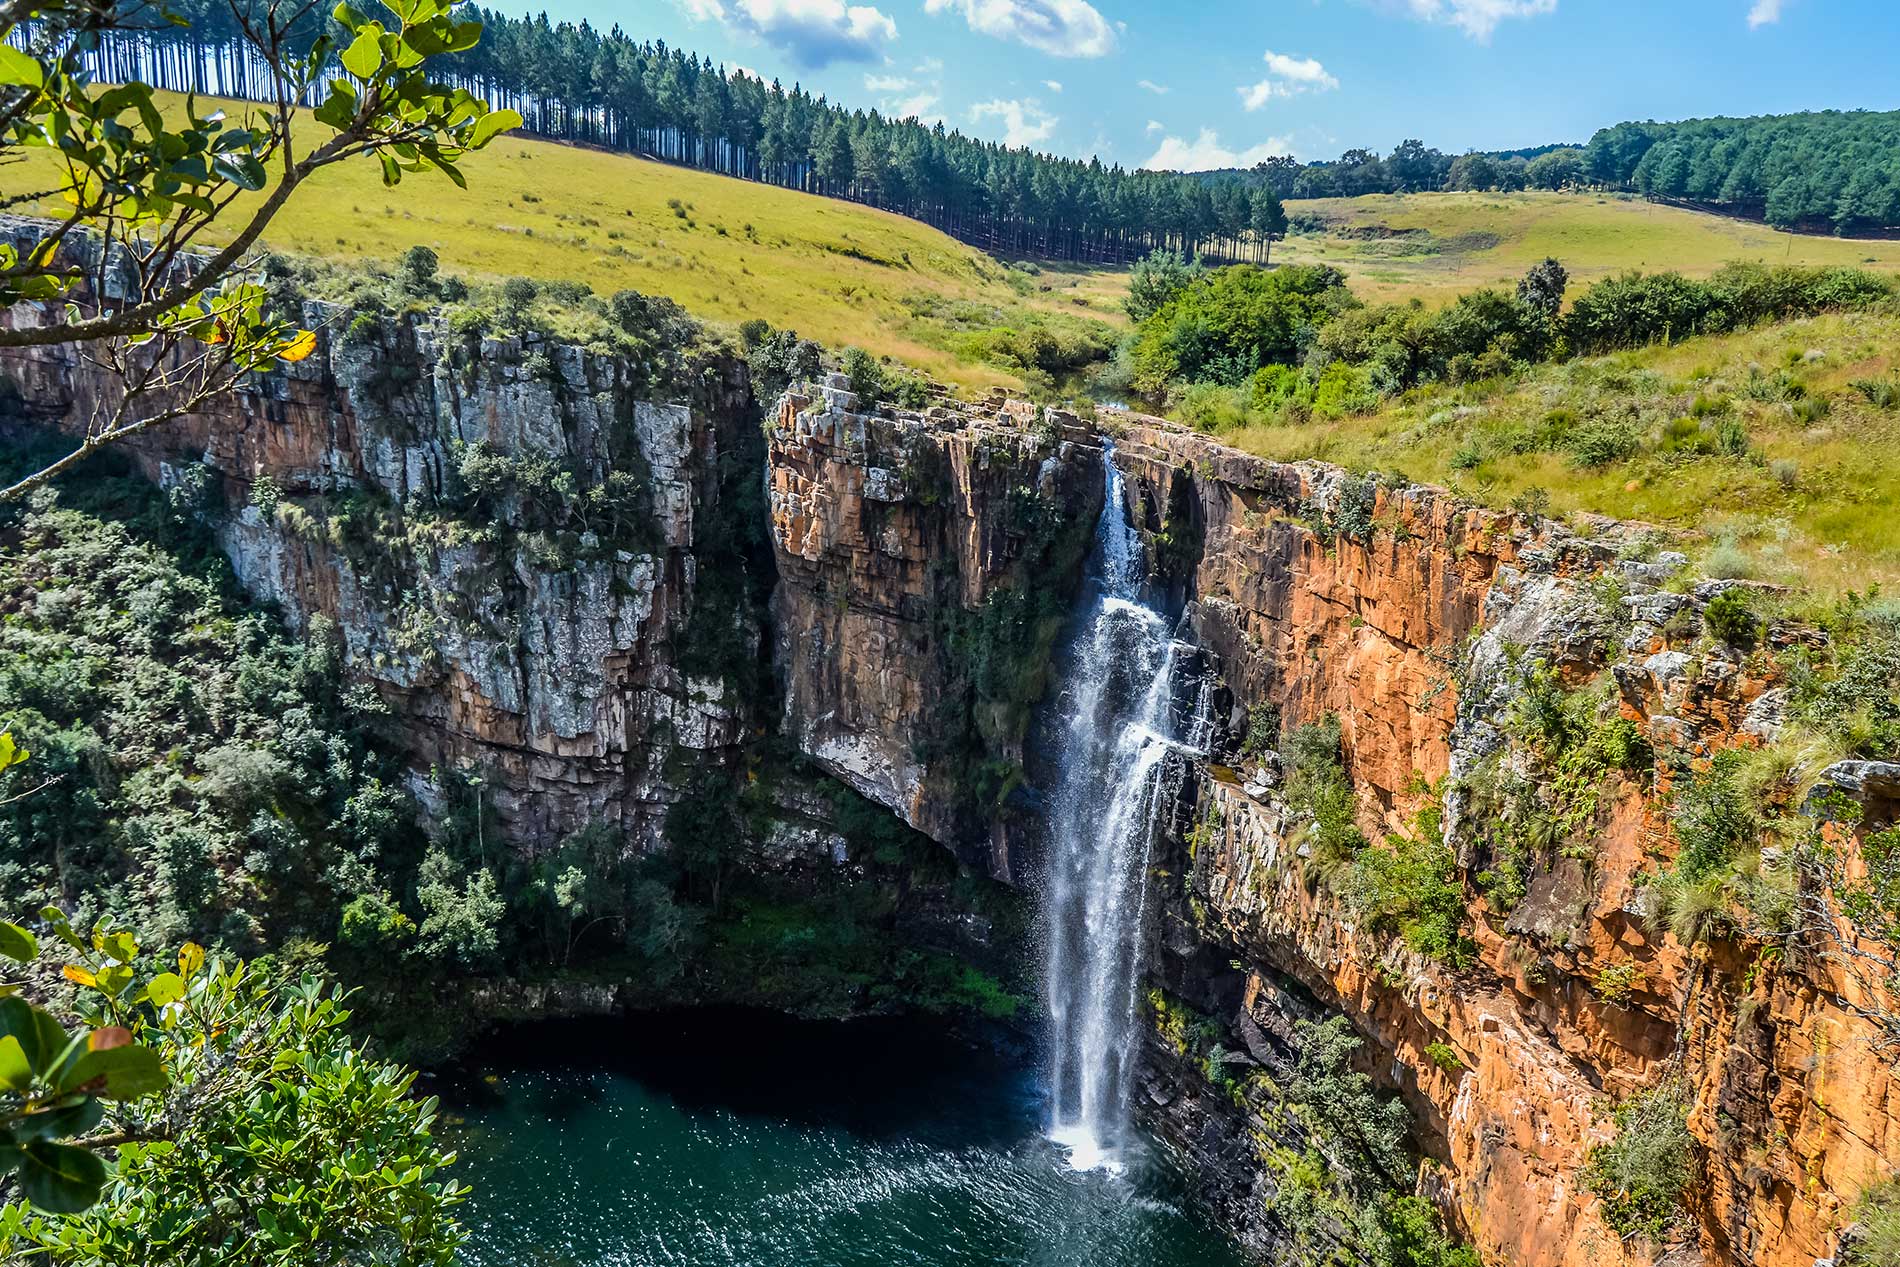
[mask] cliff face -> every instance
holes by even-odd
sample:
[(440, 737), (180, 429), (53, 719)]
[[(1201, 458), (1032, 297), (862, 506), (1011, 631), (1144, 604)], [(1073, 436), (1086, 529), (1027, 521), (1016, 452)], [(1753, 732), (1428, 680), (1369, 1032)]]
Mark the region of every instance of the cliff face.
[(779, 578), (772, 605), (786, 734), (830, 772), (999, 878), (1023, 878), (1020, 838), (1031, 808), (1018, 799), (1030, 711), (1045, 693), (1048, 652), (1063, 621), (1103, 496), (1099, 438), (1071, 417), (1007, 405), (973, 414), (936, 408), (922, 415), (862, 409), (839, 375), (828, 386), (790, 392), (780, 403), (768, 440), (769, 510)]
[[(208, 411), (143, 434), (128, 449), (146, 473), (207, 518), (246, 591), (278, 606), (294, 629), (334, 629), (353, 676), (381, 694), (414, 764), (413, 790), (427, 803), (442, 793), (432, 767), (485, 770), (485, 802), (507, 834), (532, 848), (596, 819), (624, 827), (636, 845), (650, 846), (679, 787), (668, 761), (723, 762), (739, 739), (751, 706), (735, 689), (759, 642), (755, 615), (733, 592), (743, 575), (709, 596), (701, 569), (741, 572), (748, 565), (734, 527), (757, 513), (734, 505), (753, 490), (759, 461), (756, 407), (741, 363), (706, 360), (683, 389), (656, 391), (641, 365), (528, 336), (456, 340), (425, 321), (363, 319), (323, 336), (318, 354), (255, 380)], [(103, 383), (70, 348), (15, 354), (5, 366), (32, 421), (73, 429), (96, 406)], [(710, 643), (729, 647), (723, 663), (705, 653)]]
[[(1209, 1204), (1266, 1258), (1360, 1256), (1365, 1239), (1336, 1213), (1310, 1214), (1333, 1158), (1281, 1093), (1303, 1020), (1343, 1014), (1363, 1041), (1360, 1066), (1407, 1102), (1426, 1167), (1417, 1186), (1492, 1263), (1545, 1267), (1649, 1261), (1657, 1249), (1616, 1235), (1582, 1175), (1591, 1147), (1613, 1137), (1611, 1106), (1635, 1091), (1679, 1079), (1702, 1166), (1672, 1259), (1800, 1267), (1834, 1253), (1847, 1204), (1900, 1163), (1890, 1072), (1857, 1006), (1868, 1001), (1828, 958), (1733, 936), (1688, 949), (1641, 917), (1648, 889), (1677, 853), (1668, 798), (1718, 752), (1773, 739), (1792, 650), (1815, 633), (1777, 627), (1751, 652), (1701, 637), (1702, 616), (1724, 583), (1689, 584), (1667, 555), (1644, 562), (1637, 530), (1605, 522), (1573, 528), (1465, 506), (1441, 491), (1371, 483), (1318, 464), (1270, 464), (1164, 423), (1117, 414), (1089, 420), (999, 402), (910, 413), (863, 408), (838, 381), (792, 391), (761, 426), (742, 365), (702, 360), (689, 382), (657, 390), (640, 364), (531, 339), (452, 340), (408, 320), (353, 325), (306, 362), (262, 379), (218, 408), (142, 437), (133, 458), (212, 524), (242, 583), (302, 628), (332, 627), (355, 677), (380, 693), (412, 756), (418, 794), (437, 795), (431, 767), (479, 766), (504, 833), (529, 849), (598, 819), (644, 850), (697, 769), (732, 766), (749, 733), (774, 727), (821, 767), (998, 878), (1031, 879), (1038, 817), (1030, 726), (1101, 500), (1104, 428), (1164, 592), (1219, 680), (1220, 727), (1155, 864), (1154, 987), (1214, 1024), (1237, 1080), (1214, 1082), (1201, 1055), (1156, 1027), (1142, 1112), (1197, 1168)], [(1340, 896), (1338, 860), (1321, 857), (1272, 735), (1333, 714), (1357, 827), (1372, 841), (1440, 834), (1470, 945), (1429, 956)], [(1643, 742), (1644, 758), (1561, 772), (1512, 719), (1541, 674), (1597, 700)], [(100, 390), (85, 365), (53, 350), (13, 356), (4, 367), (32, 421), (72, 427)], [(1855, 769), (1831, 780), (1891, 818), (1900, 770)], [(783, 851), (832, 857), (839, 845), (818, 805)], [(1518, 849), (1531, 820), (1561, 826), (1549, 848)]]
[[(1891, 1071), (1856, 1006), (1870, 1000), (1825, 957), (1743, 939), (1685, 949), (1642, 919), (1644, 888), (1678, 849), (1667, 824), (1670, 788), (1721, 750), (1772, 740), (1780, 720), (1779, 666), (1813, 631), (1776, 628), (1753, 653), (1703, 639), (1701, 614), (1729, 582), (1669, 592), (1676, 561), (1635, 562), (1633, 528), (1600, 521), (1589, 535), (1462, 506), (1436, 490), (1380, 488), (1317, 465), (1283, 466), (1243, 457), (1166, 426), (1136, 426), (1117, 445), (1139, 509), (1185, 502), (1203, 546), (1185, 574), (1197, 631), (1235, 699), (1232, 734), (1243, 728), (1242, 704), (1270, 701), (1291, 721), (1335, 713), (1366, 834), (1407, 833), (1420, 806), (1440, 800), (1476, 942), (1472, 964), (1456, 971), (1371, 928), (1319, 883), (1279, 783), (1263, 765), (1204, 769), (1196, 812), (1204, 826), (1174, 918), (1194, 927), (1157, 966), (1179, 989), (1230, 1007), (1229, 1024), (1269, 1026), (1285, 1012), (1269, 984), (1289, 978), (1324, 1007), (1344, 1010), (1367, 1043), (1370, 1070), (1405, 1094), (1437, 1170), (1428, 1183), (1488, 1261), (1538, 1265), (1647, 1261), (1655, 1250), (1611, 1232), (1581, 1178), (1590, 1147), (1612, 1137), (1609, 1104), (1671, 1076), (1683, 1079), (1705, 1165), (1675, 1251), (1719, 1262), (1808, 1264), (1835, 1252), (1846, 1203), (1900, 1163)], [(1536, 666), (1552, 668), (1569, 691), (1601, 688), (1654, 752), (1649, 770), (1609, 772), (1586, 794), (1540, 775), (1535, 755), (1507, 723)], [(1503, 865), (1478, 789), (1496, 769), (1522, 774), (1534, 799), (1577, 810), (1569, 847), (1530, 862), (1512, 903), (1483, 881)], [(1241, 954), (1238, 984), (1205, 970), (1207, 941)]]
[[(1739, 937), (1686, 949), (1643, 918), (1644, 892), (1678, 849), (1668, 823), (1671, 789), (1721, 750), (1772, 740), (1780, 715), (1779, 665), (1812, 631), (1778, 629), (1753, 653), (1703, 638), (1701, 613), (1729, 584), (1681, 585), (1680, 560), (1643, 550), (1640, 530), (1606, 521), (1570, 527), (1466, 506), (1438, 489), (1382, 486), (1321, 465), (1266, 463), (1162, 422), (1108, 417), (1134, 520), (1147, 533), (1155, 566), (1219, 679), (1226, 722), (1154, 874), (1165, 908), (1150, 965), (1156, 987), (1221, 1025), (1223, 1051), (1262, 1080), (1216, 1088), (1179, 1044), (1152, 1042), (1142, 1111), (1199, 1169), (1203, 1193), (1247, 1241), (1269, 1256), (1364, 1251), (1342, 1220), (1298, 1215), (1288, 1161), (1317, 1146), (1273, 1090), (1291, 1063), (1294, 1020), (1344, 1013), (1365, 1042), (1360, 1065), (1405, 1098), (1426, 1164), (1418, 1186), (1489, 1261), (1537, 1267), (1652, 1259), (1802, 1265), (1831, 1254), (1858, 1190), (1900, 1165), (1890, 1073), (1855, 1005), (1864, 1001), (1828, 959)], [(856, 785), (945, 840), (914, 718), (932, 688), (921, 593), (881, 534), (881, 462), (836, 439), (853, 416), (837, 399), (787, 402), (773, 444), (774, 534), (785, 582), (777, 599), (793, 732), (842, 771), (868, 752)], [(1289, 726), (1336, 715), (1359, 827), (1373, 841), (1416, 833), (1419, 811), (1435, 808), (1470, 922), (1459, 967), (1416, 951), (1344, 900), (1306, 844), (1310, 819), (1286, 794), (1277, 753), (1240, 750), (1262, 704)], [(1615, 1103), (1667, 1079), (1681, 1080), (1701, 1161), (1687, 1219), (1657, 1247), (1612, 1231), (1584, 1175), (1591, 1148), (1612, 1138)], [(1595, 771), (1586, 790), (1555, 777), (1509, 718), (1540, 671), (1572, 694), (1594, 691), (1645, 745), (1641, 763)], [(1000, 559), (983, 545), (981, 489), (961, 483), (953, 534), (907, 526), (889, 542), (934, 539), (957, 559), (959, 585), (934, 601), (981, 596)], [(883, 446), (1034, 426), (1020, 414), (884, 422)], [(1510, 857), (1500, 841), (1536, 801), (1567, 829), (1565, 847)], [(1521, 800), (1499, 799), (1498, 781), (1517, 781)]]

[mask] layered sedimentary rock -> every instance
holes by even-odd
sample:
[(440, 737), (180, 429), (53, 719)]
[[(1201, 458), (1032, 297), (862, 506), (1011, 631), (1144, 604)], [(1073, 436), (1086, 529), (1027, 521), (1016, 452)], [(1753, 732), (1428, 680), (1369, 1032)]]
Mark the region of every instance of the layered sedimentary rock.
[[(131, 449), (140, 466), (214, 526), (242, 584), (306, 630), (332, 629), (356, 677), (379, 691), (412, 756), (417, 791), (432, 795), (431, 766), (480, 768), (500, 831), (529, 849), (598, 819), (647, 849), (694, 770), (729, 763), (748, 733), (774, 726), (823, 768), (997, 876), (1032, 877), (1036, 797), (1030, 723), (1102, 495), (1103, 434), (1108, 432), (1157, 575), (1218, 679), (1222, 732), (1180, 807), (1171, 855), (1155, 859), (1154, 985), (1220, 1026), (1222, 1049), (1271, 1084), (1288, 1059), (1295, 1021), (1343, 1013), (1364, 1041), (1364, 1068), (1406, 1099), (1428, 1167), (1419, 1187), (1491, 1263), (1546, 1267), (1645, 1261), (1657, 1251), (1614, 1234), (1582, 1173), (1620, 1098), (1673, 1077), (1686, 1087), (1702, 1171), (1669, 1252), (1680, 1261), (1801, 1267), (1835, 1252), (1846, 1209), (1863, 1185), (1900, 1167), (1890, 1071), (1857, 1007), (1868, 1000), (1825, 957), (1729, 937), (1687, 949), (1643, 919), (1644, 889), (1677, 852), (1667, 804), (1673, 783), (1720, 751), (1773, 738), (1784, 710), (1783, 664), (1812, 631), (1777, 627), (1748, 652), (1702, 636), (1702, 617), (1726, 583), (1697, 582), (1615, 523), (1562, 524), (1467, 506), (1443, 491), (1364, 480), (1323, 465), (1267, 463), (1165, 423), (1115, 414), (1089, 419), (999, 402), (907, 412), (863, 407), (839, 382), (796, 390), (771, 411), (763, 443), (742, 365), (711, 359), (686, 386), (657, 389), (640, 365), (530, 338), (449, 339), (423, 321), (354, 322), (307, 361), (260, 379), (214, 411), (148, 434)], [(1436, 803), (1470, 917), (1471, 961), (1455, 969), (1364, 923), (1302, 851), (1307, 825), (1271, 754), (1242, 743), (1262, 705), (1288, 726), (1336, 714), (1360, 829), (1375, 842)], [(1576, 690), (1596, 686), (1655, 752), (1646, 772), (1602, 772), (1570, 848), (1530, 860), (1508, 905), (1482, 877), (1501, 869), (1481, 788), (1498, 770), (1537, 781), (1536, 758), (1507, 721), (1534, 664)], [(1148, 1120), (1198, 1166), (1209, 1203), (1268, 1259), (1294, 1242), (1279, 1160), (1325, 1146), (1271, 1096), (1231, 1094), (1159, 1034), (1141, 1095)], [(85, 362), (53, 349), (11, 355), (4, 368), (27, 421), (82, 426), (101, 389)], [(1819, 778), (1885, 824), (1900, 801), (1900, 769), (1856, 761)], [(774, 847), (799, 856), (836, 852), (821, 805)], [(1299, 1230), (1344, 1256), (1360, 1251), (1348, 1228)], [(777, 688), (745, 672), (769, 629)]]
[(1102, 500), (1099, 436), (1068, 415), (998, 401), (992, 409), (909, 412), (861, 406), (839, 375), (825, 386), (796, 388), (780, 401), (768, 438), (768, 497), (779, 580), (772, 602), (787, 735), (831, 773), (1002, 879), (1020, 873), (1008, 796), (1019, 780), (1030, 709), (1045, 690), (1044, 670)]
[[(739, 740), (749, 708), (717, 665), (694, 665), (682, 646), (697, 613), (744, 649), (757, 647), (757, 619), (742, 603), (703, 613), (699, 569), (739, 567), (730, 500), (758, 465), (757, 412), (742, 363), (707, 359), (686, 386), (656, 387), (641, 364), (532, 336), (460, 337), (422, 318), (356, 318), (312, 310), (323, 333), (317, 354), (253, 379), (210, 409), (148, 432), (127, 445), (137, 464), (212, 526), (242, 586), (301, 630), (334, 631), (353, 676), (380, 692), (413, 762), (413, 790), (427, 803), (443, 795), (438, 769), (463, 767), (486, 780), (480, 797), (503, 833), (532, 848), (595, 820), (624, 826), (634, 842), (650, 846), (680, 785), (674, 753), (717, 764)], [(3, 368), (27, 422), (82, 429), (111, 385), (72, 347), (12, 353)]]
[[(1106, 415), (1135, 522), (1149, 535), (1158, 588), (1171, 591), (1221, 684), (1226, 727), (1176, 825), (1197, 847), (1157, 861), (1156, 882), (1168, 902), (1151, 967), (1156, 984), (1219, 1022), (1233, 1059), (1271, 1074), (1286, 1068), (1293, 1020), (1343, 1012), (1365, 1041), (1363, 1067), (1406, 1099), (1427, 1164), (1418, 1186), (1489, 1262), (1540, 1266), (1647, 1261), (1665, 1249), (1679, 1262), (1805, 1264), (1833, 1253), (1855, 1194), (1900, 1165), (1889, 1070), (1857, 1008), (1856, 986), (1824, 958), (1733, 939), (1688, 950), (1643, 918), (1643, 890), (1677, 849), (1667, 820), (1671, 782), (1724, 748), (1770, 739), (1779, 718), (1778, 655), (1813, 632), (1778, 628), (1757, 653), (1704, 638), (1701, 613), (1731, 583), (1684, 584), (1681, 559), (1641, 549), (1643, 530), (1602, 520), (1575, 525), (1468, 506), (1443, 491), (1362, 479), (1317, 463), (1267, 463), (1156, 420)], [(944, 839), (927, 761), (902, 759), (918, 750), (915, 701), (927, 697), (932, 657), (922, 636), (929, 591), (888, 578), (922, 573), (927, 553), (908, 562), (852, 517), (892, 486), (837, 428), (854, 417), (846, 401), (788, 403), (773, 446), (774, 532), (787, 582), (778, 599), (794, 733), (842, 769), (868, 752), (857, 786)], [(1439, 805), (1471, 917), (1472, 961), (1455, 969), (1360, 921), (1300, 850), (1307, 823), (1285, 799), (1271, 752), (1248, 764), (1238, 754), (1252, 709), (1268, 704), (1288, 726), (1336, 715), (1361, 829), (1373, 840), (1410, 830), (1421, 806)], [(1573, 848), (1532, 861), (1508, 910), (1479, 879), (1496, 865), (1471, 788), (1488, 769), (1537, 772), (1507, 720), (1533, 666), (1555, 672), (1568, 690), (1599, 686), (1655, 752), (1647, 774), (1603, 773)], [(1142, 1103), (1149, 1121), (1198, 1165), (1204, 1195), (1251, 1245), (1272, 1258), (1293, 1242), (1273, 1163), (1316, 1145), (1272, 1097), (1240, 1103), (1204, 1080), (1192, 1060), (1157, 1041)], [(1702, 1166), (1687, 1220), (1661, 1247), (1621, 1239), (1584, 1178), (1590, 1149), (1612, 1138), (1615, 1103), (1668, 1077), (1684, 1083)], [(959, 593), (978, 596), (995, 568), (967, 493), (960, 502)], [(988, 414), (883, 421), (886, 448), (997, 425)], [(1890, 818), (1886, 771), (1851, 762), (1824, 777)], [(1359, 1252), (1346, 1228), (1301, 1228), (1349, 1255)]]

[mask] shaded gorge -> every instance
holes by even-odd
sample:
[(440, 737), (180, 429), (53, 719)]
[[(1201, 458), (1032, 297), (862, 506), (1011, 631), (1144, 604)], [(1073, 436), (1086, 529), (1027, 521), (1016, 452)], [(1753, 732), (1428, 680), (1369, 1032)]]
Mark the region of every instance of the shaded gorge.
[(498, 1034), (442, 1086), (445, 1139), (460, 1152), (459, 1179), (474, 1188), (461, 1215), (471, 1234), (462, 1261), (478, 1267), (968, 1267), (980, 1264), (1046, 1267), (1237, 1267), (1241, 1260), (1221, 1235), (1194, 1214), (1164, 1157), (1134, 1148), (1121, 1175), (1077, 1171), (1044, 1133), (1049, 1109), (1040, 1060), (970, 1045), (936, 1023), (907, 1018), (812, 1023), (756, 1010), (706, 1009), (524, 1026)]

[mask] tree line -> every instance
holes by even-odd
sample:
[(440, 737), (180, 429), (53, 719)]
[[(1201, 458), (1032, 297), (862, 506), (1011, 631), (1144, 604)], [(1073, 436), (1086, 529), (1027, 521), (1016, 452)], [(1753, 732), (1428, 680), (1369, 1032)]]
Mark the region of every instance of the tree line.
[(1631, 122), (1598, 131), (1584, 151), (1590, 180), (1656, 198), (1687, 201), (1759, 219), (1784, 230), (1829, 228), (1842, 234), (1900, 228), (1900, 112), (1832, 111), (1776, 116), (1701, 119), (1673, 123)]
[[(1599, 131), (1586, 146), (1453, 155), (1408, 138), (1386, 155), (1357, 147), (1328, 162), (1275, 157), (1248, 169), (1188, 174), (1134, 170), (981, 141), (945, 126), (843, 106), (805, 89), (722, 67), (693, 52), (610, 29), (470, 8), (487, 32), (479, 45), (437, 59), (452, 83), (524, 117), (524, 131), (871, 205), (910, 216), (989, 252), (1096, 263), (1127, 263), (1161, 248), (1214, 261), (1267, 262), (1273, 240), (1287, 231), (1286, 200), (1429, 191), (1615, 188), (1761, 218), (1778, 227), (1867, 231), (1900, 225), (1900, 114), (1840, 113), (1620, 125)], [(249, 97), (268, 95), (268, 67), (243, 35), (243, 5), (189, 0), (171, 7), (188, 21), (112, 30), (88, 57), (103, 80), (137, 79), (178, 91)], [(308, 16), (298, 34), (307, 44), (321, 34), (322, 19)]]
[[(1130, 262), (1160, 248), (1227, 261), (1264, 261), (1287, 222), (1273, 191), (1237, 176), (1217, 181), (1068, 159), (974, 139), (943, 126), (837, 105), (795, 83), (788, 88), (658, 41), (639, 42), (621, 31), (469, 8), (486, 32), (477, 46), (443, 55), (431, 64), (453, 84), (523, 116), (525, 131), (552, 139), (588, 144), (892, 210), (930, 224), (965, 242), (999, 254), (1106, 263)], [(188, 22), (106, 32), (89, 58), (102, 79), (136, 78), (173, 91), (256, 97), (264, 68), (245, 52), (240, 12), (216, 0), (184, 0), (170, 7)], [(322, 23), (310, 22), (306, 39), (315, 39)]]

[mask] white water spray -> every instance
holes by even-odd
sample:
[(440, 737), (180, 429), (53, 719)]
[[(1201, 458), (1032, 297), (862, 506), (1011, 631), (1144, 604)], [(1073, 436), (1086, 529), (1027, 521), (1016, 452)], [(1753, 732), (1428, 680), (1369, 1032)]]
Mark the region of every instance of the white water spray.
[(1174, 688), (1180, 646), (1160, 613), (1138, 601), (1144, 571), (1140, 540), (1123, 515), (1123, 480), (1112, 459), (1112, 445), (1105, 450), (1106, 501), (1098, 526), (1085, 608), (1079, 618), (1058, 733), (1060, 778), (1051, 806), (1046, 983), (1052, 1026), (1050, 1137), (1067, 1148), (1077, 1169), (1120, 1169), (1137, 1048), (1136, 1026), (1148, 865), (1157, 832), (1184, 770), (1182, 758), (1202, 737), (1205, 688), (1184, 741), (1176, 734)]

